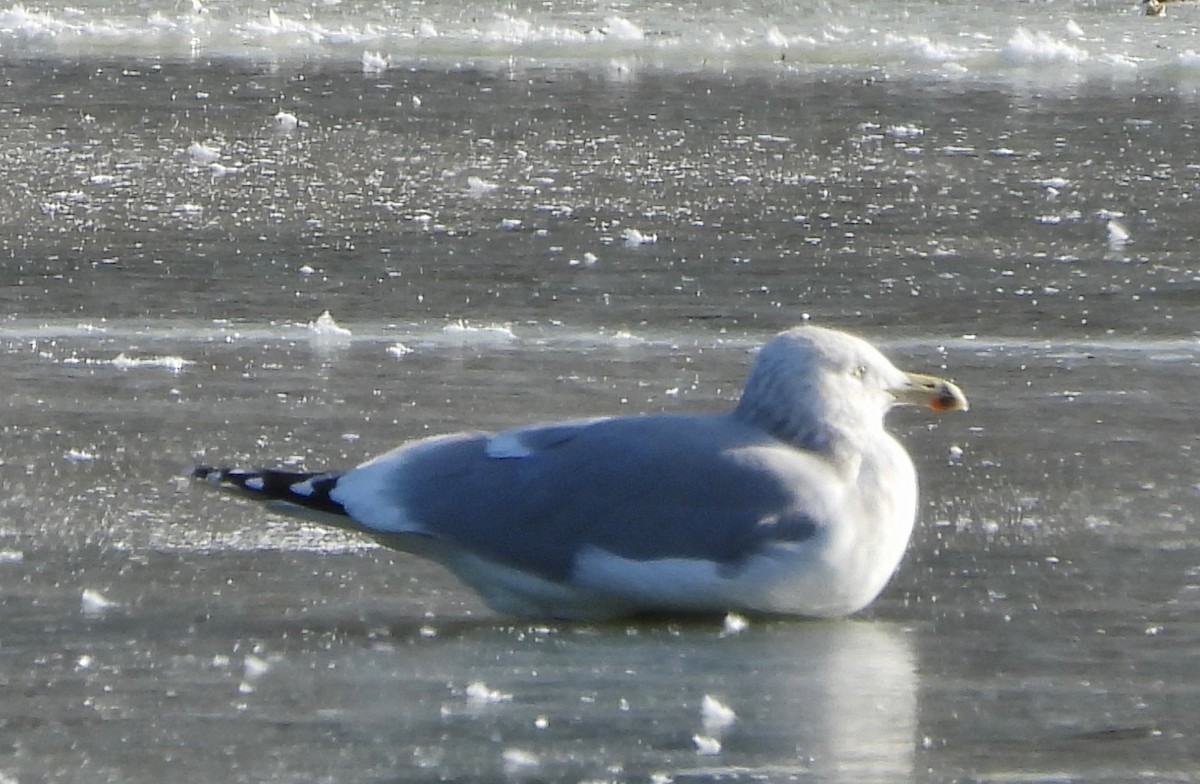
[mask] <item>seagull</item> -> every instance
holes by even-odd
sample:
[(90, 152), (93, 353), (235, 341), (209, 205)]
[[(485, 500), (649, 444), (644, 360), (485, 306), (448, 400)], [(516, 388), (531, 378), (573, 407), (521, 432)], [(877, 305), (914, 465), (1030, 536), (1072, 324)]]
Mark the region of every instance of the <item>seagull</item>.
[(636, 615), (735, 613), (835, 618), (862, 610), (880, 594), (901, 561), (915, 523), (918, 493), (916, 471), (905, 449), (884, 427), (884, 415), (896, 404), (920, 405), (937, 412), (968, 410), (968, 400), (957, 386), (943, 378), (900, 371), (868, 342), (847, 333), (804, 325), (781, 333), (760, 348), (736, 407), (723, 413), (616, 416), (536, 425), (499, 432), (465, 432), (414, 440), (348, 471), (324, 473), (197, 467), (192, 476), (368, 536), (388, 547), (422, 556), (444, 565), (497, 612), (516, 616), (598, 620)]

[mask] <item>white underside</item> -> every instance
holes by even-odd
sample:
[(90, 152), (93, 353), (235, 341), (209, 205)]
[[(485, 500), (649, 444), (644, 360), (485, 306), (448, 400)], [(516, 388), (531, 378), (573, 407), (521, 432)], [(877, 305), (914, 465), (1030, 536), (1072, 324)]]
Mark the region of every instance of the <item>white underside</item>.
[[(894, 566), (882, 566), (886, 573), (873, 577), (858, 572), (854, 559), (822, 557), (828, 550), (817, 541), (778, 546), (733, 567), (699, 559), (672, 558), (641, 561), (624, 558), (594, 546), (582, 550), (568, 579), (560, 582), (463, 550), (446, 546), (425, 534), (376, 534), (384, 545), (440, 562), (475, 591), (497, 612), (510, 615), (596, 620), (643, 612), (741, 612), (835, 618), (853, 613), (870, 602), (889, 577)], [(280, 501), (269, 505), (280, 513), (341, 527), (363, 530), (351, 520)]]
[(470, 553), (423, 553), (440, 561), (477, 592), (496, 611), (512, 615), (584, 619), (600, 619), (640, 612), (742, 612), (820, 617), (840, 617), (860, 610), (873, 599), (892, 571), (875, 581), (859, 579), (862, 575), (840, 572), (836, 564), (812, 557), (813, 549), (797, 546), (780, 546), (764, 555), (756, 555), (734, 568), (705, 560), (677, 558), (635, 561), (595, 548), (586, 549), (577, 560), (571, 578), (561, 583)]

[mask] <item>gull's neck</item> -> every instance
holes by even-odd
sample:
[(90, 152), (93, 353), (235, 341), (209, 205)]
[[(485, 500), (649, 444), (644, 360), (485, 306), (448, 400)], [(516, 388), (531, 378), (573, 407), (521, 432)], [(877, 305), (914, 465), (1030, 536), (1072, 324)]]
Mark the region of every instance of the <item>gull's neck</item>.
[(818, 373), (809, 379), (797, 379), (794, 370), (775, 366), (770, 357), (760, 357), (753, 369), (733, 415), (746, 422), (797, 448), (820, 454), (835, 463), (858, 465), (870, 442), (883, 433), (883, 411), (854, 404), (839, 391), (822, 382), (822, 378)]

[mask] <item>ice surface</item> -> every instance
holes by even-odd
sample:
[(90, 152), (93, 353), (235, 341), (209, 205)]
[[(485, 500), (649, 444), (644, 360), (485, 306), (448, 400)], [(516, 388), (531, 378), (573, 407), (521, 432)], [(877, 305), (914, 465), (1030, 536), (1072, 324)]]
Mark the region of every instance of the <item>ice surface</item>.
[[(1195, 767), (1191, 736), (1170, 731), (1195, 724), (1194, 666), (1173, 652), (1195, 648), (1197, 538), (1187, 516), (1195, 501), (1195, 218), (1197, 46), (1187, 2), (1164, 25), (1127, 13), (1135, 3), (897, 3), (661, 6), (554, 4), (505, 9), (533, 23), (512, 43), (483, 43), (488, 9), (472, 23), (455, 3), (389, 8), (344, 2), (281, 6), (274, 31), (263, 6), (135, 8), (121, 1), (0, 9), (14, 121), (6, 125), (8, 311), (0, 323), (6, 370), (0, 546), (6, 605), (0, 666), (9, 749), (0, 766), (12, 780), (38, 781), (53, 773), (127, 781), (503, 780), (504, 748), (537, 754), (543, 781), (745, 778), (900, 781), (981, 777), (1186, 780)], [(757, 622), (743, 635), (718, 639), (719, 623), (570, 627), (537, 643), (522, 623), (487, 616), (456, 583), (424, 563), (175, 479), (195, 455), (260, 465), (298, 454), (311, 469), (344, 467), (426, 433), (618, 412), (728, 409), (760, 339), (803, 315), (877, 338), (906, 366), (933, 361), (994, 404), (932, 431), (914, 411), (892, 419), (898, 438), (923, 458), (921, 532), (898, 579), (868, 618), (832, 625)], [(1089, 52), (1088, 60), (1042, 65), (1004, 56), (1019, 5), (1026, 26)], [(705, 692), (738, 710), (721, 759), (695, 757)], [(309, 321), (327, 307), (353, 320), (354, 348), (329, 358), (309, 349)], [(239, 701), (245, 656), (261, 640), (289, 655)], [(243, 173), (219, 178), (184, 152), (193, 140), (214, 147)], [(130, 608), (91, 618), (80, 613), (82, 588), (100, 589)], [(193, 359), (183, 372), (113, 368), (117, 357)], [(514, 700), (471, 711), (463, 688), (478, 680)], [(923, 56), (946, 43), (965, 50), (961, 79)], [(1120, 220), (1135, 236), (1116, 264), (1106, 243), (1106, 220)], [(364, 48), (405, 63), (367, 81), (358, 66)], [(502, 340), (442, 331), (459, 316), (475, 326), (511, 325)], [(598, 33), (613, 12), (646, 31), (642, 41)], [(271, 118), (282, 106), (311, 122), (311, 130), (277, 133)], [(502, 185), (495, 198), (464, 199), (466, 173)], [(658, 233), (660, 244), (632, 251), (620, 245), (625, 226)], [(566, 267), (589, 249), (604, 256), (592, 269)], [(529, 232), (497, 231), (503, 217), (522, 219)], [(386, 351), (398, 341), (419, 351), (396, 361)], [(439, 36), (424, 38), (417, 16), (429, 16)], [(624, 328), (646, 339), (633, 346), (614, 338)], [(1069, 15), (1088, 35), (1063, 33)]]
[(688, 12), (668, 14), (652, 3), (623, 4), (618, 15), (600, 4), (583, 7), (552, 5), (466, 13), (458, 2), (422, 6), (418, 14), (381, 14), (372, 5), (355, 7), (335, 0), (306, 5), (284, 2), (264, 12), (260, 6), (221, 7), (216, 14), (198, 0), (149, 12), (138, 3), (121, 2), (105, 7), (51, 5), (37, 8), (15, 5), (0, 11), (0, 43), (41, 54), (67, 52), (84, 57), (107, 51), (158, 62), (195, 56), (280, 62), (316, 58), (356, 64), (362, 72), (378, 79), (400, 62), (458, 64), (493, 62), (520, 65), (559, 60), (589, 64), (614, 79), (629, 78), (647, 65), (672, 68), (759, 69), (781, 66), (794, 74), (818, 73), (831, 68), (944, 77), (948, 73), (985, 79), (1033, 64), (1049, 62), (1152, 71), (1171, 68), (1191, 41), (1189, 25), (1161, 26), (1150, 35), (1127, 24), (1134, 20), (1112, 8), (1048, 6), (1021, 20), (1026, 25), (1013, 34), (1013, 17), (1005, 5), (945, 4), (913, 8), (901, 2), (831, 7), (817, 13), (807, 4), (782, 4), (767, 9), (742, 1), (710, 11), (703, 4)]

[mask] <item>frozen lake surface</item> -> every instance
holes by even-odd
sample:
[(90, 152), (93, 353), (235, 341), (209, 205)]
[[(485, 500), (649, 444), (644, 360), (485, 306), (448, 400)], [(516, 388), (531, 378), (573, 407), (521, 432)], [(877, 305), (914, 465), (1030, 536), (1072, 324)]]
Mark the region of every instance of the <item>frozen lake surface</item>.
[[(165, 9), (130, 3), (0, 11), (4, 176), (0, 189), (0, 374), (0, 782), (805, 781), (1192, 781), (1199, 763), (1200, 463), (1197, 453), (1200, 286), (1195, 195), (1200, 188), (1198, 6), (1174, 4), (1165, 19), (1144, 19), (1130, 3), (882, 4), (858, 14), (845, 5), (623, 7), (385, 9), (367, 4), (279, 5), (271, 15), (212, 4)], [(342, 468), (425, 434), (599, 414), (719, 410), (733, 405), (756, 346), (803, 319), (867, 336), (902, 367), (952, 376), (972, 400), (970, 413), (942, 419), (903, 409), (890, 418), (922, 476), (921, 520), (899, 574), (865, 614), (840, 622), (674, 620), (595, 625), (501, 619), (436, 566), (230, 498), (184, 478), (195, 462)]]

